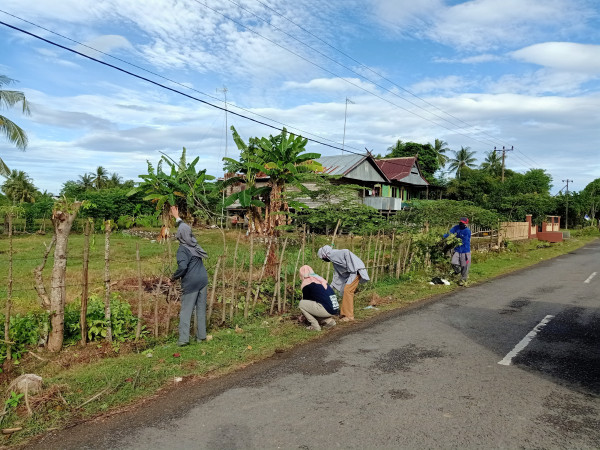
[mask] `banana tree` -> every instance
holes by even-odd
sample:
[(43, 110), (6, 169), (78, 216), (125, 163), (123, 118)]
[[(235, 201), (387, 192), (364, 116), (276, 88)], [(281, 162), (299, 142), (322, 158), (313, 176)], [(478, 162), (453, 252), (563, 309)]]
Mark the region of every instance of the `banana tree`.
[[(248, 145), (243, 141), (232, 125), (233, 138), (240, 151), (240, 161), (225, 157), (225, 169), (235, 175), (227, 180), (229, 184), (240, 183), (245, 184), (245, 189), (229, 196), (228, 200), (232, 203), (236, 200), (245, 202), (251, 213), (254, 224), (259, 223), (261, 228), (254, 227), (259, 234), (271, 235), (276, 234), (278, 227), (287, 223), (290, 206), (297, 208), (306, 207), (302, 203), (289, 201), (285, 195), (286, 187), (293, 186), (302, 191), (306, 190), (301, 181), (301, 174), (323, 170), (321, 164), (314, 161), (322, 155), (315, 153), (304, 153), (307, 139), (287, 133), (285, 127), (280, 135), (260, 138), (250, 138)], [(256, 179), (258, 175), (268, 178), (267, 186), (256, 187)], [(264, 220), (261, 212), (263, 206), (265, 211)]]
[[(209, 197), (214, 190), (214, 184), (207, 182), (215, 178), (206, 174), (206, 169), (198, 171), (195, 167), (199, 160), (198, 156), (190, 163), (186, 163), (186, 150), (184, 146), (179, 163), (165, 156), (161, 158), (155, 170), (152, 164), (148, 162), (148, 173), (138, 176), (143, 180), (139, 185), (128, 192), (129, 197), (140, 191), (147, 195), (143, 199), (155, 202), (157, 213), (163, 217), (163, 223), (167, 224), (169, 207), (177, 205), (182, 216), (195, 217), (202, 216), (206, 217), (210, 215), (208, 206), (210, 202)], [(162, 169), (164, 164), (168, 166), (167, 170)]]

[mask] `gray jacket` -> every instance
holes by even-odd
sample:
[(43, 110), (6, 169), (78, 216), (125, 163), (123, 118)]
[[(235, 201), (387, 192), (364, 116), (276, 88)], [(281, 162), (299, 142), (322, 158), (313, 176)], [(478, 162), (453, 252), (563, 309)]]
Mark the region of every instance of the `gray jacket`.
[(326, 258), (333, 263), (334, 273), (331, 286), (343, 294), (345, 285), (350, 284), (355, 280), (357, 276), (360, 276), (360, 284), (370, 280), (364, 262), (357, 256), (348, 249), (334, 250), (331, 246), (327, 245), (322, 247), (318, 251), (318, 257), (322, 259)]
[(181, 279), (181, 282), (183, 294), (187, 294), (199, 291), (208, 285), (208, 275), (206, 269), (203, 264), (203, 260), (199, 257), (193, 256), (190, 250), (185, 245), (180, 245), (176, 255), (178, 267), (171, 280)]

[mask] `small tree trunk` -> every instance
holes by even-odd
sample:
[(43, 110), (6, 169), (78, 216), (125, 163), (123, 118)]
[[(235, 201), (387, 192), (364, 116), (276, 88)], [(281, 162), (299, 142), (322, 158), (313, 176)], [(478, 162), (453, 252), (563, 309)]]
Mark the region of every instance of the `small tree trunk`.
[(140, 250), (139, 241), (136, 244), (136, 258), (137, 264), (138, 286), (138, 303), (137, 318), (138, 320), (136, 330), (135, 340), (138, 341), (140, 337), (141, 333), (142, 324), (143, 302), (142, 276), (141, 263)]
[(105, 271), (104, 275), (105, 291), (105, 310), (106, 332), (106, 338), (107, 342), (112, 343), (112, 336), (111, 313), (110, 296), (111, 292), (110, 285), (110, 244), (111, 224), (111, 220), (106, 220), (105, 223)]
[(6, 343), (6, 359), (11, 361), (10, 326), (10, 318), (12, 303), (13, 273), (13, 217), (12, 213), (8, 213), (8, 226), (9, 252), (8, 256), (9, 260), (8, 271), (8, 275), (7, 296), (5, 313), (4, 336)]
[(253, 234), (250, 234), (250, 245), (249, 268), (248, 282), (247, 286), (246, 295), (244, 306), (244, 319), (247, 319), (249, 314), (249, 306), (251, 301), (252, 287), (253, 270), (254, 250), (254, 241)]
[(278, 312), (281, 312), (281, 297), (280, 293), (281, 281), (281, 270), (288, 240), (287, 237), (284, 242), (283, 247), (281, 251), (280, 257), (278, 265), (277, 274), (276, 284), (272, 301), (270, 310), (270, 314), (272, 314), (274, 309), (275, 301), (277, 299), (278, 308)]
[[(171, 307), (173, 294), (173, 285), (169, 285), (166, 301), (167, 305), (167, 310), (165, 320), (165, 329), (164, 336), (168, 336), (169, 335), (170, 327), (171, 311)], [(194, 326), (194, 330), (198, 329), (196, 328), (198, 327)], [(193, 316), (196, 317), (196, 315)]]
[(83, 258), (82, 279), (83, 287), (82, 285), (81, 306), (80, 319), (81, 341), (81, 345), (85, 346), (87, 341), (87, 318), (88, 302), (89, 262), (89, 244), (91, 223), (87, 220), (84, 227), (84, 239)]
[(54, 262), (51, 280), (50, 307), (50, 312), (51, 330), (48, 341), (48, 349), (52, 352), (57, 352), (61, 350), (64, 336), (64, 309), (66, 301), (66, 283), (67, 249), (69, 234), (74, 220), (81, 205), (80, 201), (71, 205), (63, 211), (57, 209), (53, 213), (52, 220), (55, 230), (56, 242), (54, 256)]

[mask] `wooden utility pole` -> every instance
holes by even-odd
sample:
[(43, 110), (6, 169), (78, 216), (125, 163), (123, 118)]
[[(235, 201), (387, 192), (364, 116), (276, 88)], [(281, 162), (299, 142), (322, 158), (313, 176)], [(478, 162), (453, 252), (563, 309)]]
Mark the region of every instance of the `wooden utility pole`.
[(562, 182), (566, 182), (566, 210), (565, 225), (565, 229), (569, 230), (568, 229), (568, 210), (569, 190), (569, 185), (570, 181), (572, 184), (573, 180), (565, 179), (567, 180), (562, 180)]
[[(511, 149), (506, 149), (503, 145), (502, 150), (502, 165), (501, 182), (504, 183), (505, 163), (505, 152), (514, 150), (514, 146), (511, 146)], [(494, 148), (494, 152), (498, 151), (497, 150), (495, 146)]]

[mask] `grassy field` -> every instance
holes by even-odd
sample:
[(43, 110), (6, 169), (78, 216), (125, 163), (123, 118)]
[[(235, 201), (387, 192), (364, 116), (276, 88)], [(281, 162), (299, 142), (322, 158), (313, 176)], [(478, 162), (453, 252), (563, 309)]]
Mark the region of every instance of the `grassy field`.
[[(136, 343), (123, 343), (118, 350), (104, 343), (90, 343), (84, 348), (74, 344), (56, 355), (40, 352), (24, 357), (16, 371), (23, 373), (37, 373), (44, 378), (45, 391), (29, 400), (34, 415), (28, 416), (22, 401), (17, 408), (12, 408), (3, 420), (2, 427), (23, 427), (20, 431), (4, 438), (6, 444), (17, 443), (51, 428), (64, 427), (93, 416), (127, 406), (153, 394), (162, 387), (172, 385), (178, 377), (186, 379), (219, 375), (239, 368), (249, 363), (269, 357), (274, 353), (314, 339), (325, 338), (329, 331), (310, 333), (293, 319), (300, 311), (292, 309), (288, 314), (253, 316), (246, 322), (236, 321), (223, 327), (213, 327), (209, 332), (213, 339), (203, 343), (181, 348), (177, 347), (173, 336), (159, 339), (149, 338)], [(400, 308), (435, 295), (450, 292), (457, 286), (429, 285), (431, 274), (410, 272), (399, 279), (383, 276), (377, 284), (370, 283), (361, 289), (355, 301), (356, 320), (361, 321), (388, 310)], [(475, 284), (506, 273), (520, 269), (571, 251), (595, 239), (597, 235), (577, 235), (573, 233), (573, 238), (563, 243), (548, 245), (534, 241), (510, 245), (507, 251), (499, 253), (478, 253), (473, 256), (470, 283)], [(164, 246), (115, 233), (113, 238), (114, 260), (110, 263), (118, 280), (135, 279), (135, 244), (141, 242), (145, 276), (156, 276), (166, 263)], [(35, 258), (43, 252), (44, 237), (28, 236), (15, 239), (15, 259), (22, 258), (21, 266), (15, 266), (19, 286), (26, 286), (33, 267), (38, 263)], [(223, 250), (221, 234), (215, 230), (198, 231), (198, 239), (210, 255), (207, 266), (212, 269)], [(97, 235), (90, 270), (96, 289), (100, 289), (103, 271), (103, 236)], [(79, 282), (81, 236), (74, 235), (70, 243), (73, 260), (69, 262), (70, 279), (75, 286)], [(22, 311), (37, 306), (36, 294), (19, 289), (18, 306)], [(287, 267), (291, 275), (295, 265), (300, 241), (297, 236), (290, 236)], [(305, 258), (319, 272), (324, 266), (312, 258), (313, 246), (311, 241), (307, 246)], [(227, 232), (228, 253), (232, 255), (237, 237), (236, 232)], [(258, 268), (265, 255), (264, 244), (253, 260)], [(355, 245), (357, 253), (360, 246), (344, 238), (336, 242), (339, 247)], [(0, 257), (6, 258), (7, 243), (4, 237), (0, 242)], [(71, 289), (68, 295), (72, 301), (78, 294), (77, 289)], [(326, 237), (318, 237), (315, 248), (326, 242)], [(378, 309), (363, 309), (370, 304), (376, 304)], [(248, 260), (247, 241), (243, 254)], [(271, 297), (267, 296), (262, 301), (268, 303)], [(4, 258), (0, 267), (6, 267)], [(240, 293), (246, 289), (240, 285)]]

